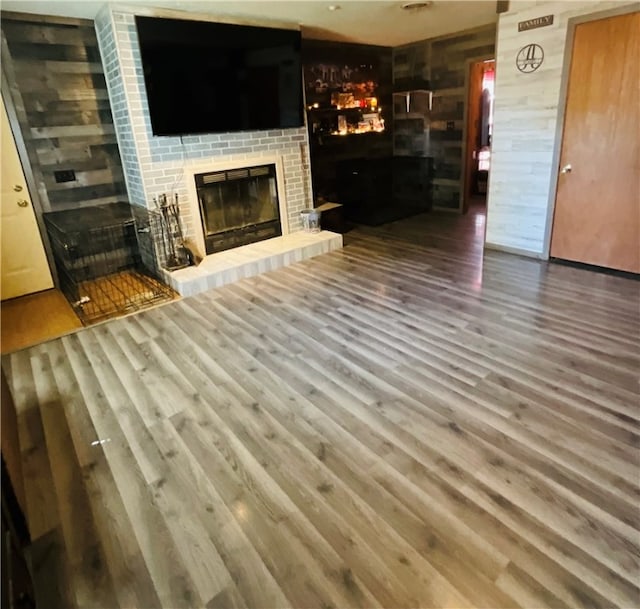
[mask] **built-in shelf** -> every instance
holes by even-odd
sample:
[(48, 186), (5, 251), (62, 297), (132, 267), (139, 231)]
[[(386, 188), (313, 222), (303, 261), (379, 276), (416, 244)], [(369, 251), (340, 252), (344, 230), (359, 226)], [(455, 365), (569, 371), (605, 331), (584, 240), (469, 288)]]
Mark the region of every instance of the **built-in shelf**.
[(423, 157), (429, 155), (430, 132), (430, 117), (432, 105), (432, 91), (419, 89), (408, 91), (398, 91), (393, 94), (393, 119), (394, 123), (393, 138), (393, 150), (394, 156), (414, 156)]
[(382, 133), (385, 129), (384, 120), (379, 110), (375, 108), (352, 107), (342, 108), (329, 107), (331, 108), (308, 108), (308, 121), (312, 135), (331, 136), (358, 135), (369, 133)]
[(424, 120), (424, 114), (419, 112), (394, 112), (394, 120), (402, 120), (413, 119)]

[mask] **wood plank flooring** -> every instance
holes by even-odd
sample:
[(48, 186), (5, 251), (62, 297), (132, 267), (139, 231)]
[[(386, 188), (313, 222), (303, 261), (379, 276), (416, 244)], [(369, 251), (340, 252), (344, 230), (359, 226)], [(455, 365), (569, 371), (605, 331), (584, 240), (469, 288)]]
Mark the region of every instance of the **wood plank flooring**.
[(270, 273), (100, 325), (2, 358), (16, 404), (30, 527), (39, 553), (54, 552), (56, 570), (38, 573), (59, 582), (49, 606), (110, 607), (304, 608), (387, 607), (640, 607), (640, 538), (639, 281), (492, 252), (482, 253), (483, 214), (464, 217), (423, 215), (382, 227), (355, 230), (346, 236), (344, 249)]

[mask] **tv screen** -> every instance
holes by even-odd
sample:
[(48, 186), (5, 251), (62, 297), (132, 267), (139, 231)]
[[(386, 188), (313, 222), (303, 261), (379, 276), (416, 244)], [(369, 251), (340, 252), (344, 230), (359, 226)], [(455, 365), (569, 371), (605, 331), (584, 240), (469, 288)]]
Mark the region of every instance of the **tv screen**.
[(135, 16), (153, 135), (175, 135), (240, 131), (298, 127), (304, 124), (301, 57), (301, 36), (300, 31), (189, 20)]

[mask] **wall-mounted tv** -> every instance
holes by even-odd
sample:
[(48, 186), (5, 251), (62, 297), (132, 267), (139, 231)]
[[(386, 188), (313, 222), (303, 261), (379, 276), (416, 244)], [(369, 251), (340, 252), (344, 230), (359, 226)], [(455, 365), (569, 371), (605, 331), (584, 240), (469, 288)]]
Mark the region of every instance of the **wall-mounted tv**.
[(302, 126), (304, 122), (301, 55), (301, 36), (300, 31), (191, 20), (135, 16), (153, 135), (177, 135), (289, 128)]

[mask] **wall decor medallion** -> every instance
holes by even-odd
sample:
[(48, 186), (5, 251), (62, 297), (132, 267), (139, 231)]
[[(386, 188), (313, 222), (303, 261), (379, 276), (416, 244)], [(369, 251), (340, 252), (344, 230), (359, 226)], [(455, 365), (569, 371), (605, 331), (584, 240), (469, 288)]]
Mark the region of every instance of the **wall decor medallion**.
[(544, 51), (540, 45), (532, 43), (521, 48), (516, 57), (516, 65), (519, 71), (526, 73), (530, 73), (536, 71), (544, 61)]

